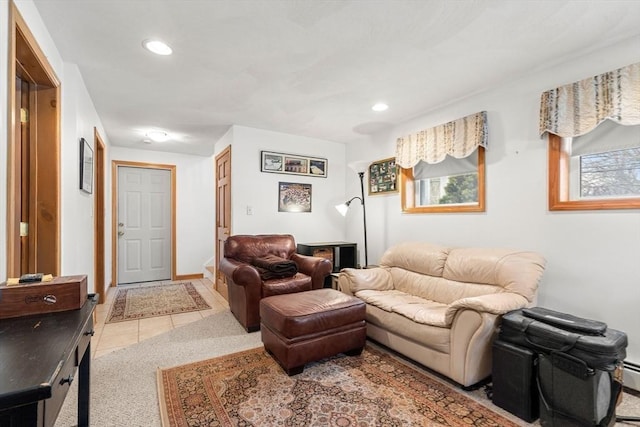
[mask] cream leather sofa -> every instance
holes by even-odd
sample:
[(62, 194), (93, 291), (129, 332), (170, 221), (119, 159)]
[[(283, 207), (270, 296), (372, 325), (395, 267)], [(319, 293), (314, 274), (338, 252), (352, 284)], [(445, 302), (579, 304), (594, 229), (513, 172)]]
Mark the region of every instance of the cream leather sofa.
[(545, 266), (545, 259), (537, 253), (504, 249), (478, 248), (451, 248), (425, 243), (408, 242), (396, 245), (387, 250), (381, 260), (379, 267), (367, 269), (342, 269), (338, 281), (341, 291), (366, 301), (367, 336), (467, 387), (484, 379), (491, 374), (491, 347), (502, 313), (535, 304), (538, 285)]

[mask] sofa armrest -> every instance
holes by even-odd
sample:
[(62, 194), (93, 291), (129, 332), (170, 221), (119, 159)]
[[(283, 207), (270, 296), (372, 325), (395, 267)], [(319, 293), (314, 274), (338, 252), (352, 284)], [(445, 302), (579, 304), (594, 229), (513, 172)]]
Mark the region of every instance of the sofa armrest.
[(261, 285), (262, 281), (258, 270), (250, 264), (243, 263), (231, 258), (222, 258), (219, 263), (219, 267), (220, 271), (237, 285), (244, 286)]
[(330, 260), (323, 258), (293, 253), (291, 256), (291, 260), (295, 262), (300, 272), (312, 277), (312, 289), (318, 289), (323, 288), (325, 277), (330, 274), (333, 268), (332, 262)]
[(394, 287), (391, 275), (387, 269), (383, 268), (355, 269), (351, 268), (346, 268), (341, 270), (338, 281), (340, 289), (347, 294), (353, 295), (357, 292), (363, 290), (377, 290), (381, 291), (394, 289)]
[(514, 293), (497, 293), (495, 294), (490, 294), (464, 298), (452, 302), (447, 309), (445, 316), (447, 323), (450, 325), (458, 310), (466, 309), (498, 315), (506, 313), (510, 311), (526, 307), (529, 302), (524, 296)]

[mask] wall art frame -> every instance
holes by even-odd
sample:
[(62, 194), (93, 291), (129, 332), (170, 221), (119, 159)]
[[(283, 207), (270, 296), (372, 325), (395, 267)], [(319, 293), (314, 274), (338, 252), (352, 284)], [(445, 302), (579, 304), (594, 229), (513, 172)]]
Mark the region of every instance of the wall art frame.
[(376, 195), (394, 193), (398, 193), (398, 168), (395, 157), (391, 157), (383, 160), (376, 161), (370, 164), (368, 169), (369, 175), (369, 181), (368, 190), (369, 195)]
[(278, 212), (292, 212), (296, 213), (307, 212), (311, 212), (312, 186), (311, 184), (302, 183), (280, 182), (278, 184)]
[(84, 138), (80, 138), (79, 159), (79, 187), (81, 190), (91, 194), (93, 185), (93, 170), (94, 156), (93, 151), (89, 143)]
[(261, 151), (261, 172), (287, 174), (301, 175), (327, 178), (328, 161), (324, 158), (313, 157), (290, 154), (267, 151)]

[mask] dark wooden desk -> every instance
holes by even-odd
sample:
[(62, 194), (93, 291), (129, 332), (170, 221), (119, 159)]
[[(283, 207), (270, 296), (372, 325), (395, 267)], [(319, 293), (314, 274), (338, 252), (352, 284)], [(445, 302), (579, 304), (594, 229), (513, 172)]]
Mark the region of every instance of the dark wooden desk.
[(78, 426), (89, 426), (89, 382), (91, 351), (90, 343), (93, 332), (93, 313), (97, 300), (97, 295), (90, 295), (81, 309), (0, 320), (0, 427), (33, 426), (44, 427), (53, 426), (69, 388), (75, 377), (76, 367), (79, 367), (78, 402)]

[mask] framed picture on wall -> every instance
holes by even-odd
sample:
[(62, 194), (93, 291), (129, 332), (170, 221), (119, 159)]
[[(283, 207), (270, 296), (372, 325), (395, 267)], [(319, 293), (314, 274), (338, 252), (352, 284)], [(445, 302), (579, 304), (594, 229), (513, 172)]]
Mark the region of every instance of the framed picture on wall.
[(373, 162), (369, 167), (369, 195), (386, 194), (396, 192), (398, 191), (398, 177), (396, 161), (395, 157)]
[(311, 184), (284, 182), (279, 182), (278, 199), (278, 212), (311, 212), (311, 206), (312, 188)]
[(80, 145), (79, 168), (80, 173), (79, 175), (80, 189), (88, 193), (92, 193), (93, 175), (93, 151), (88, 142), (84, 138), (80, 138)]
[(303, 175), (319, 177), (327, 177), (327, 159), (289, 154), (265, 151), (261, 151), (261, 172), (288, 174)]

